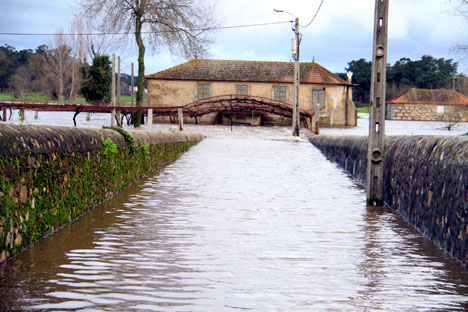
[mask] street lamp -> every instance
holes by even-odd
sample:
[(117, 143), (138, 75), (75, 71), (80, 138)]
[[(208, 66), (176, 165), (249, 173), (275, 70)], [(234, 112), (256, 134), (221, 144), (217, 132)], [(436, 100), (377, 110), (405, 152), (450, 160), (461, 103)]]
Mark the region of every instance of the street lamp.
[(299, 97), (299, 87), (300, 81), (299, 77), (300, 77), (299, 59), (300, 49), (299, 50), (300, 43), (299, 22), (299, 18), (294, 16), (294, 14), (287, 12), (283, 10), (273, 9), (275, 13), (283, 13), (291, 15), (295, 18), (295, 25), (293, 30), (295, 33), (295, 38), (292, 43), (292, 53), (295, 61), (294, 66), (294, 90), (293, 107), (292, 130), (292, 136), (300, 136), (300, 130)]

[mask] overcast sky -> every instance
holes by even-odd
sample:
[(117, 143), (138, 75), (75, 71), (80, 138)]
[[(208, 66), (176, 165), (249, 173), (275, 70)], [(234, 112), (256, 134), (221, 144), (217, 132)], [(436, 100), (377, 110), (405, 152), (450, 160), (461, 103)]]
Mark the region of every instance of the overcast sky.
[[(459, 72), (468, 72), (468, 62), (462, 61), (459, 55), (450, 52), (450, 48), (458, 43), (468, 43), (468, 21), (454, 14), (454, 3), (458, 0), (390, 0), (389, 39), (388, 62), (392, 64), (403, 56), (415, 60), (426, 54), (439, 58), (452, 58), (460, 63)], [(373, 21), (375, 0), (324, 0), (323, 5), (314, 22), (307, 28), (302, 28), (301, 61), (311, 61), (315, 56), (315, 61), (334, 72), (343, 72), (348, 63), (352, 60), (363, 58), (370, 60), (372, 56)], [(213, 34), (214, 43), (210, 48), (209, 58), (222, 59), (283, 61), (291, 61), (290, 49), (293, 33), (289, 23), (275, 25), (219, 30)], [(67, 29), (73, 16), (74, 0), (0, 0), (0, 10), (2, 14), (0, 21), (0, 32), (33, 33), (53, 33), (60, 25)], [(293, 19), (290, 15), (273, 12), (273, 8), (282, 9), (299, 17), (302, 25), (307, 25), (316, 12), (321, 0), (210, 0), (215, 2), (218, 15), (223, 26), (241, 25), (285, 21)], [(146, 75), (181, 63), (186, 60), (171, 55), (163, 49), (154, 54), (147, 48), (146, 61)], [(8, 44), (20, 49), (34, 49), (41, 44), (47, 44), (50, 39), (46, 36), (14, 36), (0, 35), (0, 45)], [(136, 51), (131, 49), (126, 52), (114, 51), (122, 56), (123, 72), (130, 72), (130, 62), (136, 62)]]

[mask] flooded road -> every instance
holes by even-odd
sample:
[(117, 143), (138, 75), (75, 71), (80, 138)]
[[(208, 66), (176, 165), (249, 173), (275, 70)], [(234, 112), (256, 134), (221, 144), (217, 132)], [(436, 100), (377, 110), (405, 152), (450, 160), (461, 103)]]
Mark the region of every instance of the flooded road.
[(126, 189), (69, 226), (41, 241), (1, 269), (0, 310), (161, 311), (462, 311), (468, 308), (468, 276), (455, 261), (450, 260), (388, 208), (366, 208), (364, 190), (334, 164), (328, 162), (320, 152), (305, 140), (278, 135), (273, 137), (235, 136), (216, 136), (207, 138), (160, 172)]

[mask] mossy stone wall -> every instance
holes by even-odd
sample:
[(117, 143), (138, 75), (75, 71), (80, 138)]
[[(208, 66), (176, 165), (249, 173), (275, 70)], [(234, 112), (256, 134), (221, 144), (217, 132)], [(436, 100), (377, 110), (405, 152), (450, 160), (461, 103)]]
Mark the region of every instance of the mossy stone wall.
[[(427, 136), (403, 136), (399, 137), (385, 137), (385, 167), (384, 171), (385, 183), (385, 200), (386, 204), (399, 212), (409, 223), (413, 225), (426, 235), (450, 255), (466, 265), (468, 264), (468, 136), (449, 136), (445, 137)], [(367, 137), (347, 136), (315, 136), (309, 140), (324, 153), (328, 158), (337, 163), (353, 175), (361, 183), (366, 184), (367, 150)]]
[(113, 130), (95, 130), (57, 127), (0, 125), (0, 263), (4, 262), (23, 248), (27, 247), (44, 235), (55, 231), (60, 227), (78, 217), (100, 202), (108, 198), (140, 177), (164, 165), (201, 140), (203, 136), (195, 134), (152, 131), (132, 131), (119, 133)]

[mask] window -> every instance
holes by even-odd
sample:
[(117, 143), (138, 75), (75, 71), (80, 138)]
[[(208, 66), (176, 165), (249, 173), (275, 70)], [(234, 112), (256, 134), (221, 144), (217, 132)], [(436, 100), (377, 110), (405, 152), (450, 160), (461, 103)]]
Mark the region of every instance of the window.
[(274, 100), (285, 102), (287, 101), (287, 87), (285, 86), (274, 86)]
[(248, 95), (248, 85), (236, 85), (236, 92), (234, 93), (241, 95)]
[(437, 113), (440, 114), (444, 114), (445, 112), (445, 106), (437, 106)]
[(210, 97), (211, 95), (211, 88), (210, 84), (204, 83), (199, 83), (198, 85), (197, 92), (197, 96), (198, 100), (199, 100)]
[(311, 110), (315, 110), (315, 106), (318, 104), (320, 112), (320, 115), (325, 115), (326, 113), (326, 92), (325, 88), (313, 88), (312, 91), (311, 104), (310, 108)]

